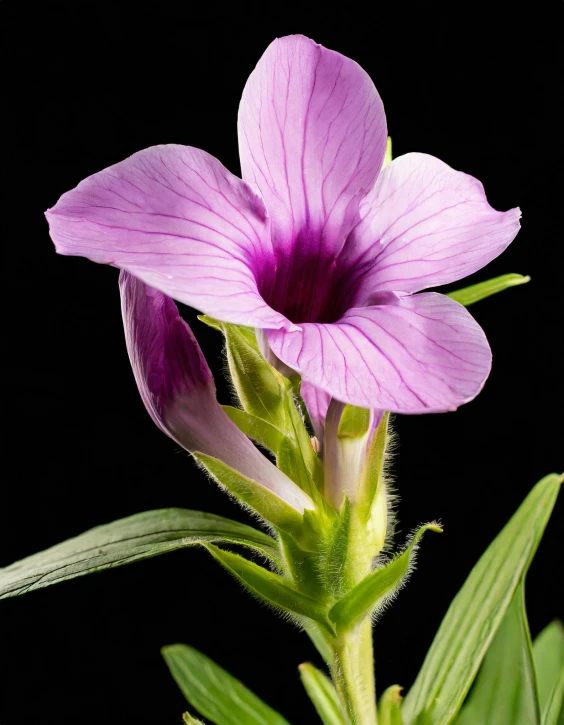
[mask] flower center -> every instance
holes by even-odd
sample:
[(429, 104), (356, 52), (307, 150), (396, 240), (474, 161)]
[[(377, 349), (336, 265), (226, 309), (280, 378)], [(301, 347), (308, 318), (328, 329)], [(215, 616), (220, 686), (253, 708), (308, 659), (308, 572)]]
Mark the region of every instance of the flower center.
[(284, 315), (295, 324), (310, 322), (323, 323), (334, 323), (349, 309), (352, 296), (346, 275), (335, 260), (322, 254), (306, 255), (294, 247), (292, 257), (278, 254), (272, 264), (265, 267), (258, 281), (261, 294), (267, 303), (274, 309)]

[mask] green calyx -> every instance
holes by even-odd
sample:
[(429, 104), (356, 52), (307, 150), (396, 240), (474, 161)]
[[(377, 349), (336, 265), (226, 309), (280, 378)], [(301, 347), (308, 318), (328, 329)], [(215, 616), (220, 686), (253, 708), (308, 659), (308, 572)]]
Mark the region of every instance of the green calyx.
[(337, 436), (342, 439), (351, 438), (362, 438), (368, 434), (370, 425), (370, 410), (347, 404), (344, 408), (338, 425)]
[(244, 433), (257, 442), (272, 451), (276, 458), (278, 467), (306, 492), (321, 509), (325, 506), (321, 495), (323, 472), (321, 464), (313, 447), (303, 418), (298, 406), (299, 383), (286, 378), (267, 362), (259, 349), (254, 330), (237, 325), (222, 322), (206, 316), (200, 316), (200, 320), (224, 334), (226, 354), (232, 383), (241, 405), (241, 409), (224, 406), (225, 411)]
[(372, 614), (383, 606), (403, 585), (412, 567), (416, 550), (420, 539), (426, 531), (442, 532), (442, 528), (437, 524), (428, 524), (419, 528), (404, 552), (386, 565), (375, 570), (363, 579), (334, 605), (329, 613), (329, 618), (335, 625), (338, 632), (349, 629), (354, 626), (365, 617)]

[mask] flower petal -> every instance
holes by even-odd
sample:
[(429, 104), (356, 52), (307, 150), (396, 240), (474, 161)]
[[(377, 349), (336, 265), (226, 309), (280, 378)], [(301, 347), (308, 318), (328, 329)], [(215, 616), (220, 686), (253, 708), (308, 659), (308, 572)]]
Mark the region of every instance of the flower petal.
[(323, 443), (325, 422), (329, 405), (331, 398), (330, 394), (310, 383), (302, 381), (300, 389), (300, 393), (306, 405), (315, 433), (321, 446)]
[[(126, 345), (135, 378), (143, 401), (152, 419), (167, 435), (171, 435), (165, 420), (166, 413), (181, 396), (199, 399), (204, 406), (217, 405), (213, 377), (201, 350), (189, 326), (179, 315), (178, 309), (172, 299), (122, 270), (119, 281)], [(198, 441), (185, 442), (181, 444), (191, 450), (197, 449)]]
[(260, 190), (273, 221), (273, 241), (277, 250), (288, 252), (297, 239), (315, 249), (339, 249), (344, 239), (342, 232), (347, 233), (358, 204), (358, 195), (367, 191), (372, 185), (381, 168), (386, 146), (387, 130), (382, 102), (370, 78), (361, 67), (349, 58), (325, 48), (302, 36), (297, 35), (277, 39), (268, 48), (247, 81), (239, 111), (239, 143), (243, 178), (256, 184)]
[(130, 272), (151, 286), (210, 315), (239, 324), (281, 326), (286, 320), (265, 304), (257, 290), (255, 274), (270, 258), (269, 222), (263, 202), (246, 184), (226, 170), (217, 159), (198, 149), (175, 145), (150, 147), (84, 180), (73, 190), (63, 195), (55, 207), (46, 213), (57, 251), (62, 254), (85, 256), (97, 262), (111, 264)]
[(120, 287), (126, 343), (134, 374), (142, 399), (149, 413), (159, 428), (188, 451), (201, 453), (219, 459), (235, 470), (273, 492), (300, 512), (313, 507), (311, 500), (300, 488), (266, 458), (226, 415), (216, 399), (213, 378), (200, 348), (188, 325), (182, 320), (172, 299), (145, 284), (127, 272), (120, 274)]
[(498, 212), (488, 204), (482, 184), (471, 176), (456, 171), (434, 157), (426, 154), (410, 153), (395, 159), (383, 170), (374, 187), (361, 204), (361, 220), (348, 238), (339, 261), (351, 270), (350, 284), (357, 285), (355, 305), (370, 304), (370, 295), (380, 290), (408, 293), (458, 280), (480, 269), (503, 251), (515, 237), (519, 229), (520, 209), (513, 209), (507, 212)]
[(351, 309), (335, 324), (304, 323), (299, 331), (267, 330), (270, 345), (275, 354), (289, 366), (301, 373), (304, 380), (321, 388), (339, 400), (363, 407), (408, 414), (449, 411), (474, 398), (483, 386), (491, 366), (491, 352), (483, 331), (464, 307), (445, 296), (435, 293), (423, 293), (418, 295), (401, 297), (392, 294), (373, 307)]

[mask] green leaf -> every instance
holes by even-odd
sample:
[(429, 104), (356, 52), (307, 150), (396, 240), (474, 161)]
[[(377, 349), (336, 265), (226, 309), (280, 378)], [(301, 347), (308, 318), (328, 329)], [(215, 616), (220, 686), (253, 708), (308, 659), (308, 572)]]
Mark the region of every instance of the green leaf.
[(403, 725), (401, 710), (401, 704), (403, 699), (400, 693), (403, 688), (397, 685), (393, 685), (384, 692), (380, 699), (378, 707), (378, 725)]
[(320, 718), (324, 725), (345, 725), (336, 691), (334, 686), (330, 679), (322, 672), (310, 663), (304, 663), (299, 666), (299, 672), (302, 683)]
[(0, 598), (11, 597), (90, 573), (153, 557), (163, 553), (207, 542), (223, 542), (240, 544), (255, 549), (277, 560), (276, 542), (269, 536), (249, 526), (218, 516), (201, 512), (173, 508), (144, 512), (95, 528), (46, 550), (28, 557), (0, 570)]
[(447, 295), (464, 306), (468, 306), (508, 288), (524, 284), (530, 281), (530, 277), (517, 274), (506, 274), (495, 278), (451, 292)]
[(331, 632), (332, 628), (327, 619), (327, 611), (325, 607), (313, 598), (303, 594), (287, 584), (282, 577), (252, 562), (237, 554), (223, 550), (213, 545), (206, 545), (206, 547), (217, 561), (249, 590), (259, 598), (273, 606), (295, 615), (307, 617), (322, 625)]
[(560, 672), (552, 690), (549, 695), (542, 717), (542, 725), (564, 725), (564, 666)]
[(303, 515), (283, 499), (266, 487), (244, 476), (226, 464), (214, 457), (196, 451), (193, 456), (203, 465), (219, 484), (241, 501), (249, 506), (267, 521), (284, 530), (292, 532), (299, 529), (303, 521)]
[(418, 541), (427, 530), (442, 532), (442, 528), (436, 524), (427, 524), (419, 529), (414, 536), (410, 544), (402, 554), (385, 566), (373, 572), (364, 579), (335, 604), (328, 615), (339, 631), (349, 628), (355, 624), (362, 618), (369, 614), (396, 592), (409, 572), (413, 557)]
[(333, 659), (333, 650), (328, 640), (326, 629), (321, 627), (312, 621), (306, 621), (304, 624), (305, 631), (310, 638), (315, 647), (325, 663), (330, 664)]
[(477, 677), (475, 685), (457, 721), (457, 725), (471, 725), (489, 722), (510, 725), (540, 725), (541, 721), (538, 703), (531, 642), (525, 607), (523, 582), (517, 589), (485, 657)]
[(552, 694), (564, 669), (564, 628), (561, 622), (555, 620), (550, 624), (538, 635), (533, 644), (533, 655), (537, 679), (539, 703), (543, 718), (548, 709)]
[(414, 685), (404, 701), (403, 716), (407, 724), (423, 722), (426, 717), (435, 725), (448, 725), (456, 715), (472, 683), (485, 654), (535, 553), (555, 502), (563, 477), (553, 474), (544, 478), (534, 487), (516, 513), (483, 555), (453, 601), (441, 625)]
[(285, 439), (283, 431), (271, 424), (243, 410), (231, 406), (223, 405), (223, 409), (229, 417), (238, 427), (243, 433), (253, 440), (271, 451), (277, 456)]
[(180, 644), (163, 647), (162, 653), (170, 672), (189, 703), (205, 717), (217, 725), (289, 725), (285, 718), (267, 705), (244, 685), (209, 658), (191, 647)]

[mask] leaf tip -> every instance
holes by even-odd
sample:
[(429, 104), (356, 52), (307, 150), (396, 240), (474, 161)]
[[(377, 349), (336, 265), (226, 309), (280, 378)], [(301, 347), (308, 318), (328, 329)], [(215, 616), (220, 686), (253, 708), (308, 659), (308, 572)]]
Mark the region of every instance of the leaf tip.
[(428, 525), (428, 530), (438, 533), (443, 533), (444, 530), (442, 526), (436, 523)]
[(223, 332), (223, 327), (222, 322), (214, 318), (207, 315), (197, 315), (197, 319), (202, 322), (208, 326), (221, 332)]

